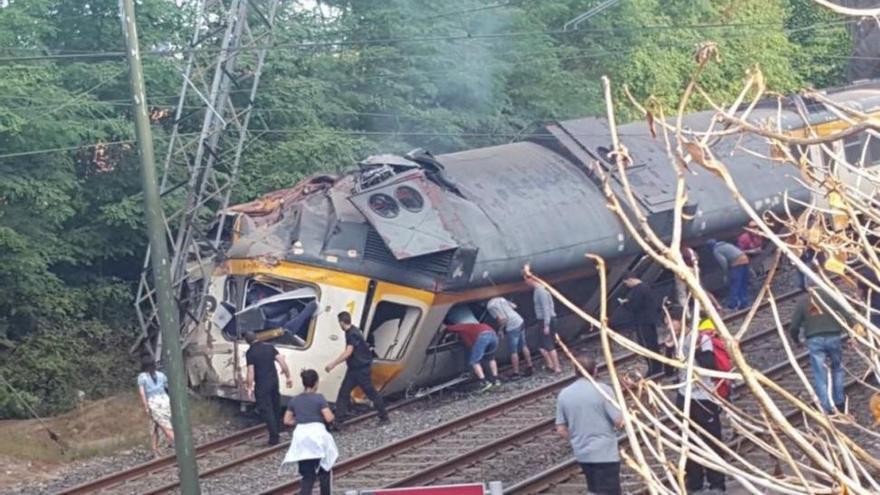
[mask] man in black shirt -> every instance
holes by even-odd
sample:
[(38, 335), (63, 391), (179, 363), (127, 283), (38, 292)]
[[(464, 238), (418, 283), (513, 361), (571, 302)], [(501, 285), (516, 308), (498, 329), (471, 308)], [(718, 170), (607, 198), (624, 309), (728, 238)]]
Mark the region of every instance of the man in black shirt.
[(255, 399), (256, 405), (266, 423), (269, 434), (268, 445), (275, 445), (279, 443), (279, 439), (281, 404), (278, 377), (275, 363), (279, 364), (286, 379), (286, 384), (289, 389), (293, 386), (291, 375), (284, 359), (272, 345), (258, 340), (253, 332), (248, 332), (243, 335), (250, 348), (246, 351), (247, 376), (246, 387), (248, 395)]
[[(659, 312), (658, 300), (651, 287), (634, 274), (630, 273), (624, 278), (623, 283), (629, 289), (625, 299), (619, 301), (631, 317), (636, 335), (641, 346), (660, 354), (656, 324)], [(663, 371), (661, 363), (652, 359), (647, 359), (648, 366), (647, 377)]]
[(336, 403), (336, 414), (338, 424), (345, 420), (350, 405), (351, 393), (355, 386), (360, 387), (373, 404), (377, 411), (380, 425), (390, 423), (383, 399), (374, 388), (371, 379), (372, 352), (361, 331), (351, 323), (351, 315), (347, 312), (339, 312), (338, 317), (339, 324), (345, 333), (346, 343), (345, 349), (338, 357), (325, 367), (327, 374), (344, 361), (347, 365), (346, 373), (339, 391)]

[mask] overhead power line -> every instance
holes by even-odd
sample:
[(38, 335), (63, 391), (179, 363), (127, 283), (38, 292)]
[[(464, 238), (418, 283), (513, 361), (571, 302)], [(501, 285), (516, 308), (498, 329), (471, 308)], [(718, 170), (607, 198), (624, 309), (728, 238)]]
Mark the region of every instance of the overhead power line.
[[(685, 25), (662, 25), (626, 26), (595, 29), (584, 29), (529, 31), (498, 33), (467, 33), (456, 35), (433, 36), (355, 40), (339, 40), (287, 43), (277, 43), (265, 46), (253, 45), (239, 51), (278, 50), (309, 50), (323, 48), (355, 47), (377, 45), (405, 43), (431, 43), (443, 41), (472, 41), (527, 37), (532, 36), (585, 34), (606, 35), (618, 33), (675, 30), (698, 30), (782, 27), (777, 21), (770, 23), (716, 23)], [(17, 56), (0, 57), (0, 63), (86, 59), (120, 59), (125, 56), (125, 51), (96, 51), (92, 52), (62, 53), (47, 55)], [(159, 56), (186, 55), (192, 53), (214, 54), (219, 53), (219, 49), (209, 48), (181, 48), (173, 49), (144, 50), (141, 56)], [(850, 20), (829, 21), (799, 28), (783, 29), (783, 32), (795, 32), (824, 25), (846, 24), (856, 21)], [(7, 47), (0, 50), (12, 51), (31, 50)]]

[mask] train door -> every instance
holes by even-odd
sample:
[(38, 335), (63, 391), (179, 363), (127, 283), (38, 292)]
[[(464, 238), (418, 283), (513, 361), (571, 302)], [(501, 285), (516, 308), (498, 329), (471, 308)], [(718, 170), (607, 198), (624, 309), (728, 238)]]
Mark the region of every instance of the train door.
[(406, 361), (407, 351), (415, 337), (420, 324), (429, 305), (423, 298), (414, 298), (405, 288), (402, 292), (399, 287), (382, 282), (376, 282), (370, 307), (364, 321), (365, 334), (368, 341), (373, 347), (375, 359), (372, 371), (373, 382), (378, 389), (382, 389), (406, 371)]

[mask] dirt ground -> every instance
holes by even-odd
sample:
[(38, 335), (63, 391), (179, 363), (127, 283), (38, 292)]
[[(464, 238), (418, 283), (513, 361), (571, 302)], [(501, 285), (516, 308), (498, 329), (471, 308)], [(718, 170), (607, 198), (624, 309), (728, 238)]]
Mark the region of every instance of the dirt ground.
[[(126, 393), (109, 398), (82, 404), (74, 411), (42, 421), (34, 420), (0, 420), (0, 490), (23, 481), (45, 481), (62, 476), (66, 468), (77, 461), (115, 454), (122, 454), (135, 449), (149, 450), (148, 419), (136, 394)], [(231, 413), (228, 409), (208, 400), (190, 400), (193, 424), (206, 424), (215, 423), (228, 417)], [(58, 440), (53, 441), (50, 430)]]

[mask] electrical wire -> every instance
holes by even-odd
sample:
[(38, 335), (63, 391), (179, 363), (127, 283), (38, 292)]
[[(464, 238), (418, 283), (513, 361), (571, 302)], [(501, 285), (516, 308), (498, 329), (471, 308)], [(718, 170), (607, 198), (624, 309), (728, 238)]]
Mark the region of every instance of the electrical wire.
[[(291, 49), (296, 50), (313, 50), (317, 48), (361, 47), (376, 45), (390, 45), (404, 43), (434, 43), (442, 41), (467, 41), (490, 40), (536, 36), (585, 34), (606, 35), (617, 33), (636, 32), (640, 33), (654, 31), (685, 30), (736, 29), (748, 27), (758, 29), (769, 27), (782, 27), (779, 22), (767, 23), (717, 23), (682, 25), (652, 25), (617, 27), (598, 29), (579, 28), (566, 31), (558, 30), (528, 31), (477, 34), (469, 33), (457, 35), (431, 36), (400, 38), (387, 38), (356, 40), (342, 40), (284, 43), (268, 45), (243, 46), (231, 51), (236, 52)], [(125, 51), (98, 51), (95, 52), (61, 53), (50, 55), (0, 57), (0, 63), (83, 59), (106, 58), (124, 58)], [(179, 49), (143, 50), (139, 53), (143, 56), (158, 56), (220, 53), (220, 48), (180, 48)], [(793, 28), (794, 32), (822, 25), (844, 24), (856, 21), (850, 20), (820, 22), (812, 26)], [(16, 50), (8, 47), (0, 50)]]

